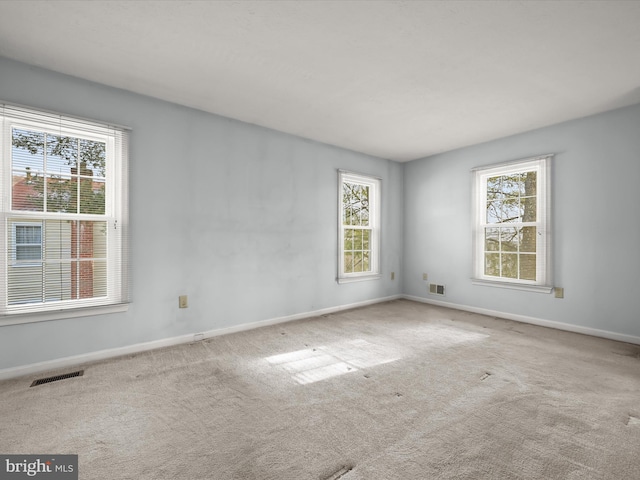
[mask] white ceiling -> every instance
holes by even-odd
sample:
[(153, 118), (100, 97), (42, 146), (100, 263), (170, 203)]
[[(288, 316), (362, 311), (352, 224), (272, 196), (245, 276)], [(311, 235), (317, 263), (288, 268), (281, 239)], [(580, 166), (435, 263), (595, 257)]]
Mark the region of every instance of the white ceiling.
[(42, 67), (380, 157), (405, 161), (640, 102), (640, 1), (154, 1), (0, 1), (0, 55)]

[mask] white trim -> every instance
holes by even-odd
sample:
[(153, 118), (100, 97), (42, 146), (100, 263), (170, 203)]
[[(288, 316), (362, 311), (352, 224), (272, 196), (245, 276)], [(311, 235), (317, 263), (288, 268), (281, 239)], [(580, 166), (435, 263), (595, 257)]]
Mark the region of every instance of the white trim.
[(484, 170), (492, 168), (501, 169), (516, 164), (520, 164), (525, 162), (536, 161), (550, 158), (555, 156), (555, 153), (551, 153), (547, 154), (544, 154), (532, 157), (528, 157), (521, 159), (504, 162), (496, 164), (478, 166), (471, 169), (471, 173), (480, 170)]
[(378, 273), (369, 273), (364, 275), (356, 275), (345, 277), (337, 277), (336, 281), (340, 284), (357, 282), (375, 280), (382, 278), (382, 274)]
[[(57, 359), (4, 369), (0, 369), (0, 380), (2, 380), (54, 370), (131, 354), (188, 343), (207, 338), (250, 330), (263, 327), (314, 317), (365, 306), (399, 299), (403, 296), (398, 294), (392, 296), (379, 298), (302, 313), (217, 329), (189, 334), (115, 348), (86, 353)], [(69, 312), (60, 312), (68, 316)]]
[(87, 307), (78, 307), (53, 310), (49, 311), (13, 313), (14, 314), (0, 315), (0, 328), (4, 326), (15, 325), (29, 323), (35, 323), (45, 321), (84, 317), (106, 314), (119, 313), (128, 311), (129, 303), (117, 304), (95, 305)]
[(553, 290), (553, 286), (541, 285), (537, 285), (521, 283), (512, 283), (500, 281), (479, 279), (472, 278), (472, 285), (494, 287), (512, 289), (532, 292), (541, 293), (549, 293)]
[(80, 123), (84, 125), (89, 125), (96, 129), (110, 128), (131, 131), (131, 127), (126, 126), (107, 121), (102, 121), (74, 115), (61, 114), (61, 113), (51, 110), (39, 108), (35, 108), (27, 105), (0, 100), (0, 110), (10, 110), (12, 116), (17, 116), (24, 119), (33, 118), (36, 111), (38, 115), (37, 118), (44, 114), (52, 118), (57, 119), (61, 118), (70, 123)]
[(576, 333), (628, 343), (640, 345), (640, 337), (587, 327), (522, 315), (509, 313), (477, 307), (436, 300), (410, 295), (401, 295), (401, 298), (418, 302), (459, 310), (495, 317), (502, 318), (515, 321), (569, 332)]

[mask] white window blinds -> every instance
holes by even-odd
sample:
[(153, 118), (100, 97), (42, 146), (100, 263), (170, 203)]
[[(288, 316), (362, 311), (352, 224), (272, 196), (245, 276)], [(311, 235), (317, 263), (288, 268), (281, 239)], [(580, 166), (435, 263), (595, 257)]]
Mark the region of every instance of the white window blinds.
[(2, 104), (0, 108), (2, 127), (0, 150), (2, 157), (1, 206), (0, 315), (73, 309), (127, 303), (129, 298), (128, 277), (127, 199), (128, 129), (18, 106)]

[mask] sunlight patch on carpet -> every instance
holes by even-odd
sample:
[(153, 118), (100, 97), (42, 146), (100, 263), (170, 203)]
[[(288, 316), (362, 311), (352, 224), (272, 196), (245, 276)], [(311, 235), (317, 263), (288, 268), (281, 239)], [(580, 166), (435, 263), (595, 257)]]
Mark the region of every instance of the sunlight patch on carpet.
[(289, 373), (296, 382), (303, 385), (354, 372), (359, 370), (392, 362), (401, 359), (399, 352), (391, 348), (370, 343), (362, 339), (357, 339), (326, 345), (270, 356), (265, 359), (270, 365), (278, 367)]
[(488, 334), (479, 333), (451, 326), (426, 324), (418, 327), (403, 329), (404, 333), (410, 333), (417, 338), (420, 338), (424, 345), (428, 346), (441, 347), (445, 348), (461, 344), (475, 342), (489, 338)]

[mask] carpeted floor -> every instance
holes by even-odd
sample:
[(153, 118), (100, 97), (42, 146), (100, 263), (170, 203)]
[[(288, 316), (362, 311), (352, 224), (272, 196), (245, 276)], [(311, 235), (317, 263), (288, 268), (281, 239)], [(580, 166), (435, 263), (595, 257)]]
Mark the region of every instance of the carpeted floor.
[(44, 375), (0, 382), (0, 453), (78, 453), (80, 479), (271, 479), (275, 480), (512, 479), (640, 479), (640, 347), (412, 302), (401, 300), (82, 366), (84, 376), (30, 388), (31, 381)]

